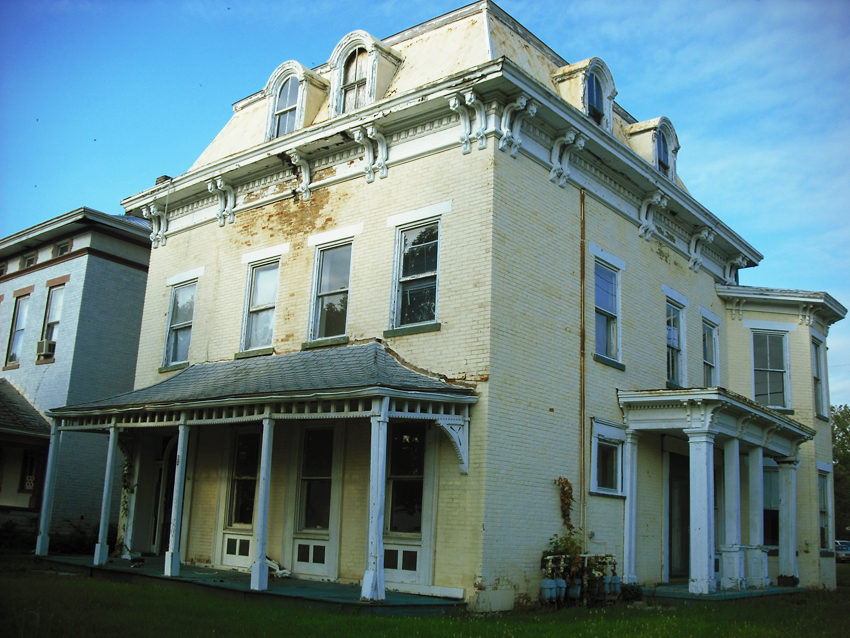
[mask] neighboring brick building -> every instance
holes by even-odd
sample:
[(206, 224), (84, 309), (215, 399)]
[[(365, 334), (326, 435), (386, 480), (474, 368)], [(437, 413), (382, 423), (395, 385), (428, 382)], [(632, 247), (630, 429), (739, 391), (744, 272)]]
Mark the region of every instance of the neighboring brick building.
[(265, 588), (266, 554), (300, 577), (359, 582), (365, 599), (381, 599), (385, 588), (463, 598), (476, 610), (503, 610), (538, 596), (540, 556), (552, 534), (563, 532), (555, 477), (568, 477), (575, 488), (574, 521), (589, 552), (614, 554), (627, 582), (656, 583), (687, 576), (696, 594), (798, 576), (804, 585), (835, 587), (834, 563), (826, 551), (833, 538), (825, 336), (847, 311), (827, 294), (738, 287), (737, 268), (756, 266), (762, 255), (692, 197), (676, 175), (676, 130), (666, 117), (639, 123), (615, 100), (614, 77), (598, 57), (570, 65), (494, 4), (485, 0), (380, 41), (358, 30), (341, 39), (326, 64), (311, 70), (293, 61), (283, 63), (259, 92), (235, 103), (233, 117), (188, 172), (123, 201), (126, 210), (153, 220), (153, 246), (134, 393), (52, 411), (68, 430), (110, 431), (133, 448), (133, 479), (124, 541), (130, 552), (166, 553), (166, 574), (178, 574), (181, 562), (252, 569), (252, 587)]
[[(3, 329), (1, 380), (9, 386), (1, 396), (6, 408), (24, 399), (39, 413), (65, 405), (89, 401), (132, 389), (150, 249), (148, 223), (143, 219), (108, 215), (91, 209), (80, 208), (0, 240), (0, 325)], [(68, 522), (97, 526), (100, 516), (107, 437), (67, 432), (61, 434), (61, 456), (56, 471), (58, 481), (53, 510), (53, 530), (69, 531)], [(38, 513), (49, 429), (42, 417), (43, 432), (33, 432), (33, 419), (7, 413), (1, 424), (3, 483), (0, 489), (0, 514), (29, 519), (34, 524)], [(25, 502), (10, 491), (33, 490)], [(21, 475), (20, 488), (8, 479), (19, 470)], [(121, 464), (114, 472), (115, 486), (120, 486)], [(28, 481), (38, 483), (39, 489), (28, 488)], [(28, 435), (30, 443), (23, 443), (22, 436)]]

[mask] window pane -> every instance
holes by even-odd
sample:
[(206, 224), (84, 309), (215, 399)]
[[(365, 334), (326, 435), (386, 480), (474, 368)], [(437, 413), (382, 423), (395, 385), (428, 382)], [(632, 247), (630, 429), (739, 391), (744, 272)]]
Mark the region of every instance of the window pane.
[(60, 319), (62, 311), (64, 298), (64, 287), (52, 288), (50, 292), (48, 314), (47, 319), (48, 323), (58, 322)]
[(256, 489), (256, 479), (233, 480), (233, 511), (231, 524), (238, 524), (251, 525), (253, 521), (254, 501)]
[(248, 339), (247, 348), (249, 349), (267, 346), (271, 345), (273, 336), (274, 308), (271, 308), (255, 312), (249, 314)]
[(595, 303), (596, 307), (601, 309), (612, 315), (617, 315), (616, 298), (616, 273), (596, 262), (595, 269)]
[(345, 334), (347, 310), (347, 304), (348, 292), (334, 295), (326, 295), (319, 298), (319, 317), (317, 335), (318, 338), (323, 338)]
[(193, 317), (196, 284), (175, 288), (174, 295), (171, 324), (174, 325), (192, 321)]
[(771, 371), (767, 373), (768, 377), (769, 391), (769, 404), (767, 405), (785, 407), (784, 393), (784, 372)]
[(756, 333), (753, 336), (753, 346), (754, 368), (768, 368), (767, 347), (767, 339), (768, 335)]
[(16, 317), (14, 328), (17, 331), (24, 330), (27, 321), (30, 296), (18, 297)]
[(599, 312), (596, 312), (595, 319), (595, 333), (596, 337), (595, 346), (595, 352), (601, 355), (611, 357), (611, 349), (609, 339), (609, 317)]
[(404, 250), (402, 270), (402, 276), (406, 277), (434, 272), (437, 270), (438, 240), (439, 232), (437, 223), (425, 227), (410, 230), (403, 233)]
[(431, 277), (420, 280), (402, 283), (401, 291), (400, 325), (428, 322), (435, 320), (436, 300), (436, 277)]
[(391, 460), (389, 470), (390, 476), (422, 476), (424, 472), (425, 434), (425, 427), (421, 425), (394, 425), (389, 443)]
[(714, 363), (715, 352), (714, 341), (714, 329), (707, 324), (703, 324), (703, 358), (705, 362), (712, 364)]
[(366, 70), (367, 54), (364, 48), (359, 48), (350, 54), (345, 64), (343, 84), (349, 84), (361, 79), (365, 78)]
[(614, 490), (618, 489), (617, 480), (617, 462), (618, 452), (617, 447), (610, 445), (599, 443), (597, 447), (597, 486), (601, 488)]
[(290, 77), (282, 86), (279, 93), (276, 111), (283, 111), (296, 105), (298, 90), (298, 83), (295, 77)]
[(351, 249), (351, 244), (346, 245), (322, 251), (321, 256), (321, 270), (319, 288), (319, 293), (325, 293), (334, 291), (347, 289), (349, 285)]
[(323, 428), (321, 429), (307, 429), (304, 433), (302, 471), (302, 477), (319, 477), (330, 478), (332, 471), (332, 461), (334, 432), (332, 428)]
[(666, 322), (667, 328), (667, 345), (678, 350), (679, 346), (680, 314), (679, 309), (668, 303), (667, 306), (667, 318)]
[(240, 478), (254, 478), (257, 476), (259, 461), (261, 439), (259, 433), (242, 433), (237, 436), (236, 450), (234, 462), (234, 476)]
[(294, 108), (283, 112), (278, 115), (278, 121), (277, 136), (281, 136), (291, 132), (295, 129), (296, 115), (296, 111)]
[(779, 370), (784, 369), (784, 338), (780, 335), (767, 335), (768, 339), (768, 367), (775, 370)]
[(422, 478), (409, 480), (395, 479), (392, 482), (392, 490), (390, 510), (390, 531), (404, 533), (421, 533), (421, 521), (423, 486)]
[(251, 308), (275, 303), (277, 294), (278, 270), (278, 264), (272, 264), (270, 265), (261, 267), (254, 269), (254, 274), (252, 290)]
[(302, 509), (301, 516), (302, 522), (301, 529), (329, 529), (331, 491), (331, 479), (309, 479), (302, 481)]
[(171, 341), (169, 349), (169, 363), (188, 361), (188, 350), (191, 338), (191, 326), (174, 330), (171, 332)]

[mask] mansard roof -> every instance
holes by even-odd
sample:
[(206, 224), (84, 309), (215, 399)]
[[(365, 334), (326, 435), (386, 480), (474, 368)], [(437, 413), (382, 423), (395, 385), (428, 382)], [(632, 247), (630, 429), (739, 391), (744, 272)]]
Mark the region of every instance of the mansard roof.
[(261, 400), (295, 396), (315, 398), (324, 394), (353, 393), (358, 390), (397, 390), (410, 392), (470, 395), (474, 391), (466, 387), (455, 386), (405, 367), (380, 343), (372, 342), (364, 345), (302, 351), (286, 354), (191, 365), (164, 381), (148, 387), (96, 401), (50, 410), (51, 415), (74, 416), (84, 413), (97, 413), (160, 407), (189, 407), (237, 399)]
[(14, 386), (5, 379), (0, 379), (0, 430), (4, 431), (30, 435), (46, 436), (50, 434), (50, 425), (37, 409), (24, 397), (20, 394)]

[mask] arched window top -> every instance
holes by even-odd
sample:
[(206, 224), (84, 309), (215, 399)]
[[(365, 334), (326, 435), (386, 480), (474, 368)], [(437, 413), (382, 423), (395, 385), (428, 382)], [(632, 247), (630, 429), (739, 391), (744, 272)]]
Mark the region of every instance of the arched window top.
[(288, 134), (311, 123), (321, 98), (327, 92), (328, 82), (323, 78), (295, 61), (287, 61), (280, 65), (271, 75), (264, 90), (268, 106), (266, 138), (268, 140)]
[(656, 161), (658, 169), (664, 174), (669, 176), (670, 163), (668, 149), (668, 143), (665, 134), (661, 129), (656, 132)]
[(595, 57), (563, 67), (554, 72), (552, 78), (561, 97), (583, 112), (599, 126), (609, 132), (613, 131), (613, 103), (617, 93), (611, 72), (603, 60)]
[(364, 31), (354, 31), (345, 36), (337, 45), (332, 53), (328, 63), (331, 73), (331, 115), (335, 116), (361, 108), (383, 97), (402, 59), (390, 48)]
[(604, 102), (601, 84), (595, 73), (588, 73), (586, 83), (586, 97), (588, 114), (597, 124), (601, 124), (604, 117)]
[(625, 129), (629, 139), (630, 147), (661, 173), (675, 183), (676, 179), (676, 163), (677, 153), (680, 147), (675, 129), (669, 119), (665, 117), (661, 117), (646, 121), (632, 124)]

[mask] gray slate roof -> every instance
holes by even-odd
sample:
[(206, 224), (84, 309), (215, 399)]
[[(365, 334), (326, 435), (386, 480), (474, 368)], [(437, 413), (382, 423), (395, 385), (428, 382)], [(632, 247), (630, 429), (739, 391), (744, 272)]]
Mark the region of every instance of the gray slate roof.
[(23, 434), (50, 435), (50, 425), (40, 412), (36, 409), (5, 379), (0, 379), (0, 428), (19, 431)]
[(472, 389), (454, 386), (403, 367), (378, 341), (363, 345), (304, 351), (280, 355), (264, 356), (238, 360), (191, 365), (164, 381), (149, 387), (100, 400), (56, 409), (50, 412), (65, 414), (80, 412), (192, 403), (224, 399), (307, 394), (314, 392), (340, 391), (374, 387), (389, 388), (409, 391), (472, 394)]

